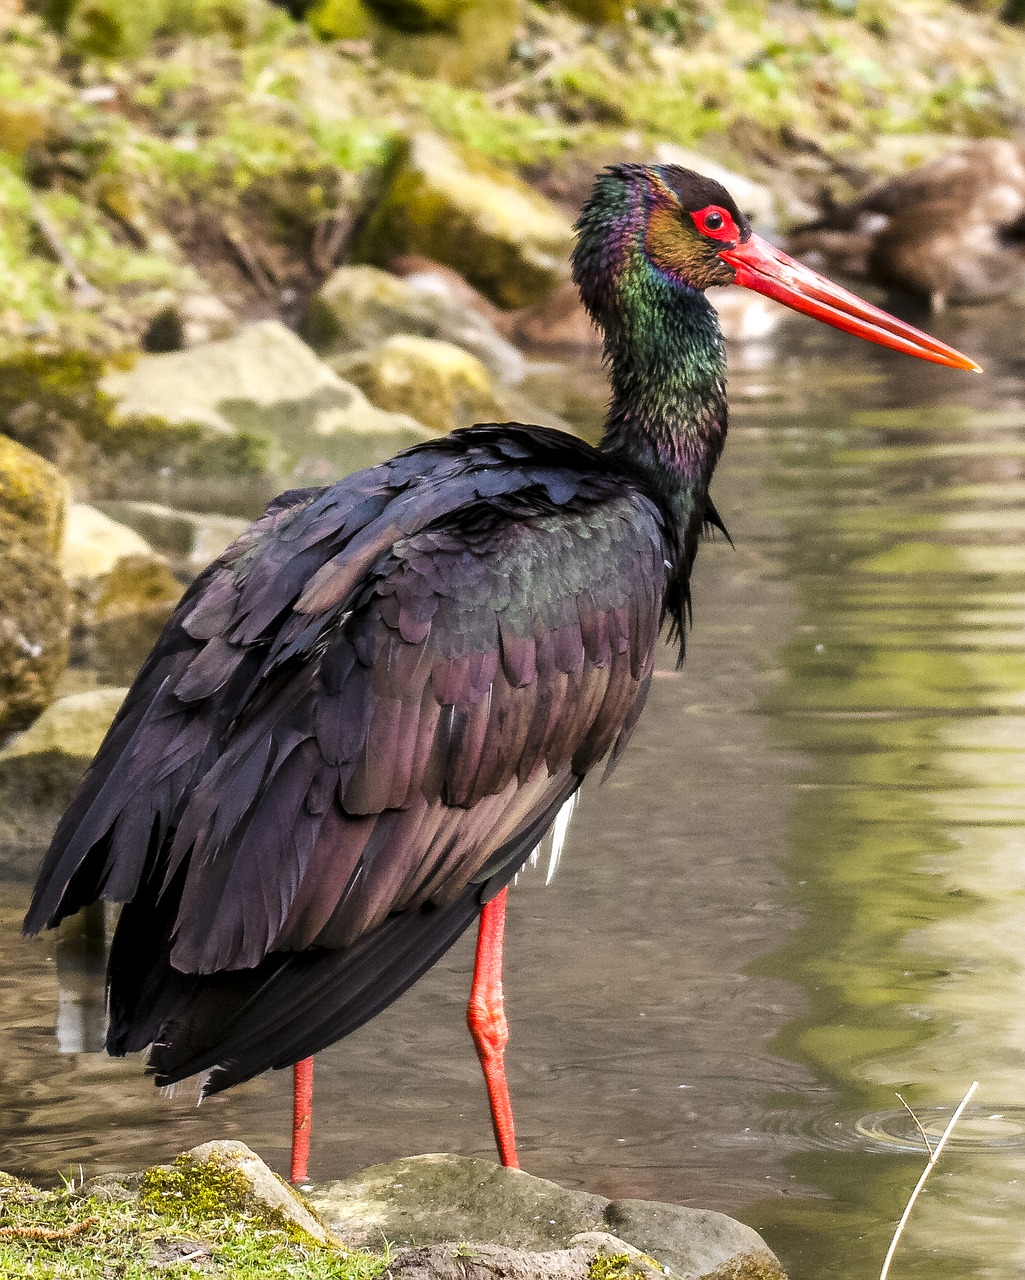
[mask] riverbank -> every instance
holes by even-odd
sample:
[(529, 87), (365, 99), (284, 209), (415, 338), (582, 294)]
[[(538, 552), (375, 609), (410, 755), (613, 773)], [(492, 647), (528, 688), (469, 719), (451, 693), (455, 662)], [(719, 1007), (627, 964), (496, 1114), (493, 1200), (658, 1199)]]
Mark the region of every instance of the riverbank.
[(449, 1155), (426, 1155), (372, 1167), (348, 1179), (307, 1188), (309, 1200), (286, 1185), (244, 1144), (213, 1141), (139, 1173), (109, 1176), (45, 1192), (0, 1172), (0, 1267), (9, 1279), (36, 1277), (47, 1269), (88, 1280), (110, 1277), (115, 1259), (120, 1280), (136, 1280), (159, 1271), (170, 1276), (334, 1280), (479, 1280), (650, 1280), (670, 1274), (682, 1280), (787, 1280), (779, 1263), (755, 1231), (721, 1214), (638, 1200), (610, 1201), (488, 1162)]

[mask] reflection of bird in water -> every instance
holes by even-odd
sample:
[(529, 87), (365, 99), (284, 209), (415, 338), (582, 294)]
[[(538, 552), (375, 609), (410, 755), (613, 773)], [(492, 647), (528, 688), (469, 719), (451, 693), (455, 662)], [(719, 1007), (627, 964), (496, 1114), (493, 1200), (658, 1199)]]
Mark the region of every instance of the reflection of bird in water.
[(871, 189), (865, 195), (792, 232), (787, 248), (803, 256), (818, 254), (835, 270), (874, 281), (886, 287), (925, 297), (936, 311), (948, 303), (980, 302), (1025, 288), (1025, 149), (1006, 140), (981, 140)]
[[(681, 639), (688, 619), (690, 570), (702, 535), (720, 522), (707, 490), (727, 432), (723, 341), (705, 288), (736, 282), (874, 342), (952, 367), (975, 368), (971, 361), (831, 284), (760, 240), (721, 185), (675, 166), (623, 165), (603, 172), (581, 214), (573, 272), (589, 311), (604, 333), (613, 394), (604, 439), (597, 449), (559, 431), (515, 424), (477, 426), (422, 445), (327, 488), (287, 492), (195, 581), (145, 663), (46, 855), (25, 928), (38, 932), (100, 897), (124, 903), (109, 958), (109, 1052), (151, 1048), (149, 1065), (161, 1085), (206, 1072), (205, 1093), (215, 1093), (267, 1069), (295, 1065), (376, 1015), (426, 971), (475, 919), (481, 923), (469, 1018), (484, 1068), (501, 1158), (517, 1163), (502, 1059), (507, 1030), (500, 995), (505, 888), (547, 831), (563, 828), (566, 804), (598, 761), (618, 759), (644, 706), (662, 623)], [(293, 1177), (302, 1180), (309, 1116), (305, 1068), (298, 1078)]]

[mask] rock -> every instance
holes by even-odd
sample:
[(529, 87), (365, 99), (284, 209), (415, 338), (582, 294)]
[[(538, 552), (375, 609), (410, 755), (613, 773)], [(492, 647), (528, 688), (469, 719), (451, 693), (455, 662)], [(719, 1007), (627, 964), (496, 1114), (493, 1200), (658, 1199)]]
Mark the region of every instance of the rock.
[(479, 358), (500, 381), (512, 386), (523, 378), (524, 360), (519, 351), (501, 336), (490, 321), (455, 299), (444, 278), (426, 272), (407, 280), (368, 265), (338, 267), (311, 300), (300, 329), (304, 337), (320, 352), (348, 352), (373, 346), (396, 334), (406, 333), (455, 343)]
[(621, 23), (626, 20), (627, 12), (633, 6), (626, 0), (562, 0), (562, 7), (583, 21), (596, 26)]
[(233, 1141), (211, 1141), (183, 1153), (172, 1164), (153, 1166), (136, 1179), (128, 1180), (122, 1184), (127, 1194), (135, 1192), (144, 1204), (149, 1203), (163, 1212), (179, 1212), (185, 1218), (244, 1215), (258, 1225), (286, 1230), (293, 1236), (297, 1233), (318, 1244), (341, 1245), (339, 1241), (299, 1195), (279, 1177), (244, 1143)]
[(729, 343), (757, 342), (766, 337), (777, 328), (785, 314), (782, 307), (771, 300), (749, 290), (735, 286), (716, 288), (708, 296), (718, 315), (721, 330)]
[(339, 378), (302, 340), (277, 321), (267, 320), (248, 327), (231, 338), (178, 352), (140, 357), (130, 369), (109, 373), (102, 387), (117, 401), (121, 414), (165, 421), (198, 423), (227, 437), (243, 435), (266, 443), (269, 470), (276, 485), (329, 482), (352, 470), (385, 459), (400, 448), (428, 438), (431, 432), (413, 419), (374, 408), (359, 389)]
[(93, 507), (75, 503), (69, 508), (66, 534), (62, 552), (62, 569), (72, 590), (75, 618), (75, 654), (77, 663), (85, 662), (102, 683), (118, 684), (131, 681), (162, 630), (183, 590), (165, 557), (159, 554), (136, 532)]
[(195, 293), (183, 293), (153, 315), (142, 337), (141, 346), (147, 353), (156, 354), (181, 350), (233, 336), (238, 330), (238, 322), (229, 307), (213, 294)]
[(248, 34), (257, 15), (246, 0), (50, 0), (39, 7), (63, 36), (80, 51), (103, 58), (124, 57), (141, 54), (157, 32), (208, 34), (218, 32), (240, 40)]
[(522, 0), (316, 0), (305, 14), (309, 24), (327, 39), (368, 40), (375, 56), (390, 65), (423, 77), (439, 78), (452, 85), (481, 85), (505, 68), (521, 16)]
[(0, 435), (0, 732), (22, 726), (47, 704), (68, 659), (68, 592), (58, 563), (63, 531), (66, 485), (57, 471), (44, 460), (7, 437)]
[(1025, 147), (1007, 140), (991, 138), (977, 141), (873, 188), (853, 202), (834, 208), (821, 218), (795, 231), (789, 242), (790, 251), (801, 256), (815, 255), (837, 269), (928, 300), (936, 310), (949, 303), (980, 302), (1007, 295), (1025, 287)]
[(65, 535), (61, 553), (62, 570), (75, 595), (79, 621), (88, 624), (133, 613), (156, 609), (166, 616), (181, 594), (182, 588), (163, 556), (159, 554), (136, 532), (88, 504), (72, 504), (68, 509)]
[(422, 254), (455, 269), (496, 304), (506, 308), (526, 306), (544, 297), (568, 275), (573, 236), (571, 220), (519, 179), (469, 151), (430, 134), (416, 134), (400, 147), (387, 173), (383, 195), (354, 244), (354, 254), (363, 261), (382, 266), (399, 254)]
[(574, 1238), (572, 1247), (547, 1251), (528, 1251), (493, 1245), (452, 1242), (398, 1251), (389, 1264), (388, 1271), (392, 1280), (469, 1280), (594, 1280), (598, 1274), (605, 1280), (661, 1280), (665, 1273), (654, 1261), (608, 1233), (584, 1233)]
[(128, 691), (124, 688), (104, 688), (61, 698), (51, 704), (28, 729), (14, 738), (0, 751), (0, 842), (46, 844)]
[(334, 365), (338, 372), (361, 388), (372, 402), (383, 409), (410, 414), (442, 433), (477, 422), (501, 420), (505, 415), (502, 402), (496, 395), (489, 373), (481, 361), (461, 348), (446, 342), (410, 335), (396, 335), (372, 350), (339, 359)]
[(576, 286), (572, 281), (564, 281), (543, 301), (516, 313), (512, 326), (512, 335), (521, 343), (537, 346), (551, 346), (601, 349), (602, 338), (583, 305)]
[(115, 500), (97, 504), (103, 512), (140, 534), (169, 558), (176, 571), (189, 578), (205, 567), (248, 527), (249, 522), (238, 517), (178, 510), (157, 503), (129, 500)]
[(754, 1230), (719, 1213), (645, 1201), (613, 1201), (585, 1192), (569, 1191), (552, 1182), (482, 1160), (442, 1154), (413, 1157), (367, 1169), (349, 1179), (322, 1184), (312, 1189), (308, 1198), (330, 1227), (352, 1247), (374, 1247), (383, 1237), (395, 1244), (431, 1245), (451, 1241), (482, 1241), (512, 1249), (542, 1251), (570, 1247), (581, 1232), (612, 1232), (670, 1269), (684, 1280), (731, 1278), (735, 1280), (786, 1280), (780, 1265)]

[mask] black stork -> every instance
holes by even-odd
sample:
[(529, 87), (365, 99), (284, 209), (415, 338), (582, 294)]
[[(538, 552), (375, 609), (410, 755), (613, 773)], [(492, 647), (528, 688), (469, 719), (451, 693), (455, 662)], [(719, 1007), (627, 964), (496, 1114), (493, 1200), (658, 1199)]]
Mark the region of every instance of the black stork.
[(598, 448), (556, 431), (513, 423), (478, 425), (413, 448), (329, 487), (286, 492), (191, 585), (145, 663), (59, 828), (42, 866), (24, 929), (34, 934), (99, 898), (122, 904), (108, 967), (109, 1053), (149, 1049), (148, 1069), (160, 1086), (203, 1072), (207, 1096), (271, 1069), (297, 1065), (292, 1178), (306, 1179), (312, 1054), (356, 1029), (396, 999), (480, 916), (480, 933), (468, 1017), (485, 1073), (500, 1158), (518, 1163), (502, 1059), (507, 1033), (502, 1001), (501, 954), (507, 886), (594, 766), (618, 761), (643, 707), (662, 626), (682, 648), (689, 612), (689, 575), (703, 531), (722, 526), (708, 489), (727, 431), (724, 348), (707, 287), (738, 283), (873, 342), (953, 368), (978, 369), (971, 360), (832, 284), (760, 239), (722, 185), (679, 167), (622, 164), (601, 172), (579, 218), (573, 277), (603, 338), (613, 397)]

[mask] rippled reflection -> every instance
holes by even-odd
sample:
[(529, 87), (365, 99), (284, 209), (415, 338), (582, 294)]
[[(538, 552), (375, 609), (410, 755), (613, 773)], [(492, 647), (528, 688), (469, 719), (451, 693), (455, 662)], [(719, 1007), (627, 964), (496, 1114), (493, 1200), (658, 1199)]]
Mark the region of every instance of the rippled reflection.
[(803, 618), (783, 655), (788, 676), (763, 706), (777, 734), (808, 760), (791, 808), (788, 868), (805, 921), (789, 943), (760, 967), (791, 976), (809, 992), (810, 1013), (783, 1029), (776, 1045), (832, 1086), (835, 1102), (822, 1107), (809, 1097), (792, 1098), (787, 1124), (803, 1141), (786, 1163), (804, 1185), (829, 1197), (821, 1204), (764, 1205), (751, 1216), (788, 1253), (797, 1275), (876, 1276), (890, 1233), (928, 1153), (913, 1119), (894, 1097), (904, 1095), (930, 1138), (938, 1138), (957, 1102), (975, 1077), (982, 1085), (916, 1209), (901, 1246), (901, 1275), (1017, 1277), (1025, 1260), (1025, 1018), (1022, 938), (1025, 934), (1025, 549), (1021, 544), (1025, 507), (1025, 386), (1012, 376), (993, 330), (992, 376), (939, 405), (919, 374), (833, 387), (833, 412), (798, 407), (790, 428), (775, 432), (777, 465), (771, 480), (786, 529), (786, 574), (800, 592)]

